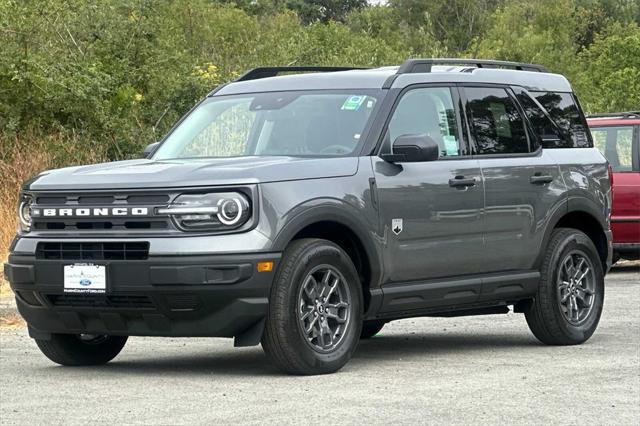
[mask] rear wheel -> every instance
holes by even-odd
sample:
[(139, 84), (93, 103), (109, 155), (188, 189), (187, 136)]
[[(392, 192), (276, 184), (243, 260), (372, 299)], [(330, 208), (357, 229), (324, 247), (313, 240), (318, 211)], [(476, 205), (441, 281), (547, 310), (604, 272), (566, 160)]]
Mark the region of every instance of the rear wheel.
[(357, 272), (350, 258), (340, 247), (329, 241), (318, 239), (302, 239), (292, 242), (285, 252), (271, 290), (269, 309), (262, 345), (266, 353), (275, 365), (286, 372), (294, 374), (321, 374), (335, 372), (345, 365), (351, 357), (358, 343), (362, 321), (362, 294)]
[(368, 339), (373, 337), (381, 331), (384, 326), (386, 322), (377, 320), (373, 320), (369, 321), (364, 321), (360, 337), (362, 339)]
[(568, 345), (579, 344), (589, 339), (597, 327), (603, 309), (604, 289), (604, 273), (598, 253), (592, 241), (583, 233), (575, 229), (561, 228), (553, 232), (541, 270), (541, 281), (534, 301), (531, 307), (525, 314), (528, 325), (535, 336), (543, 343), (555, 345)]
[(123, 336), (91, 335), (87, 334), (75, 335), (67, 334), (52, 334), (50, 340), (36, 340), (36, 343), (43, 354), (52, 361), (61, 365), (68, 366), (83, 366), (104, 364), (110, 361), (118, 355), (124, 346), (128, 338)]

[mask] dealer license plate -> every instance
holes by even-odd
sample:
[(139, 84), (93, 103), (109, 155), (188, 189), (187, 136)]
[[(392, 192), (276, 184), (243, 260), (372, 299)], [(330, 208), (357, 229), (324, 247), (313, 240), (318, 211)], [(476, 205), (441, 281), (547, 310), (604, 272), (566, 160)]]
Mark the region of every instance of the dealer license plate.
[(84, 264), (80, 264), (64, 265), (64, 293), (106, 293), (106, 266), (82, 263)]

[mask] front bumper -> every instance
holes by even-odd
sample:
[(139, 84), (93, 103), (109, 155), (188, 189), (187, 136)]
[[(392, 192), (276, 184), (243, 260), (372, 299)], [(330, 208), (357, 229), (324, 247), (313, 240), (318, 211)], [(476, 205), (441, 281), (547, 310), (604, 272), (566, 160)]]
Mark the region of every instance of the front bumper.
[[(27, 322), (31, 337), (46, 340), (52, 333), (162, 336), (197, 336), (236, 337), (237, 345), (258, 344), (268, 307), (268, 296), (280, 256), (279, 252), (249, 254), (170, 256), (151, 256), (146, 260), (98, 261), (93, 263), (107, 265), (107, 291), (104, 295), (65, 294), (63, 290), (63, 266), (77, 262), (72, 260), (39, 260), (33, 255), (11, 254), (4, 268), (5, 274), (15, 294), (18, 310)], [(258, 261), (274, 261), (272, 272), (258, 272), (256, 265)]]

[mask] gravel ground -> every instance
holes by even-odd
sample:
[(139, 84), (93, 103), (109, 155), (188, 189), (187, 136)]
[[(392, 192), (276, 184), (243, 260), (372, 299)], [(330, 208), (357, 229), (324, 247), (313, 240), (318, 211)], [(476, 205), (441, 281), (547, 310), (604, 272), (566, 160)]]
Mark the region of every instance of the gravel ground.
[(338, 374), (312, 377), (285, 377), (269, 365), (260, 348), (233, 349), (231, 339), (182, 339), (132, 338), (117, 359), (105, 367), (59, 368), (41, 355), (22, 327), (0, 329), (0, 424), (256, 424), (260, 423), (281, 424), (408, 424), (419, 423), (444, 424), (506, 423), (533, 424), (640, 424), (640, 265), (615, 268), (607, 278), (605, 309), (598, 331), (588, 343), (573, 347), (549, 347), (539, 344), (528, 331), (523, 315), (514, 314), (467, 318), (402, 320), (387, 325), (380, 335), (360, 345), (353, 360)]

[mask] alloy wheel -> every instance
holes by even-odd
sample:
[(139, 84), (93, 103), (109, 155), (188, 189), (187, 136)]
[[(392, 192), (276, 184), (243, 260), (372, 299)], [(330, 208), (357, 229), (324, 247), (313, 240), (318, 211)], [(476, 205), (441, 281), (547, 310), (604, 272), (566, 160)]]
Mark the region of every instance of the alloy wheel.
[(578, 325), (584, 322), (589, 316), (595, 303), (595, 279), (593, 266), (587, 255), (583, 252), (579, 250), (574, 250), (567, 254), (560, 265), (560, 269), (557, 276), (557, 296), (560, 309), (565, 319), (573, 325)]
[(298, 317), (302, 332), (308, 344), (315, 350), (322, 353), (330, 352), (336, 349), (342, 342), (350, 323), (351, 317), (351, 296), (344, 277), (335, 267), (328, 265), (319, 265), (310, 271), (305, 277), (298, 296)]

